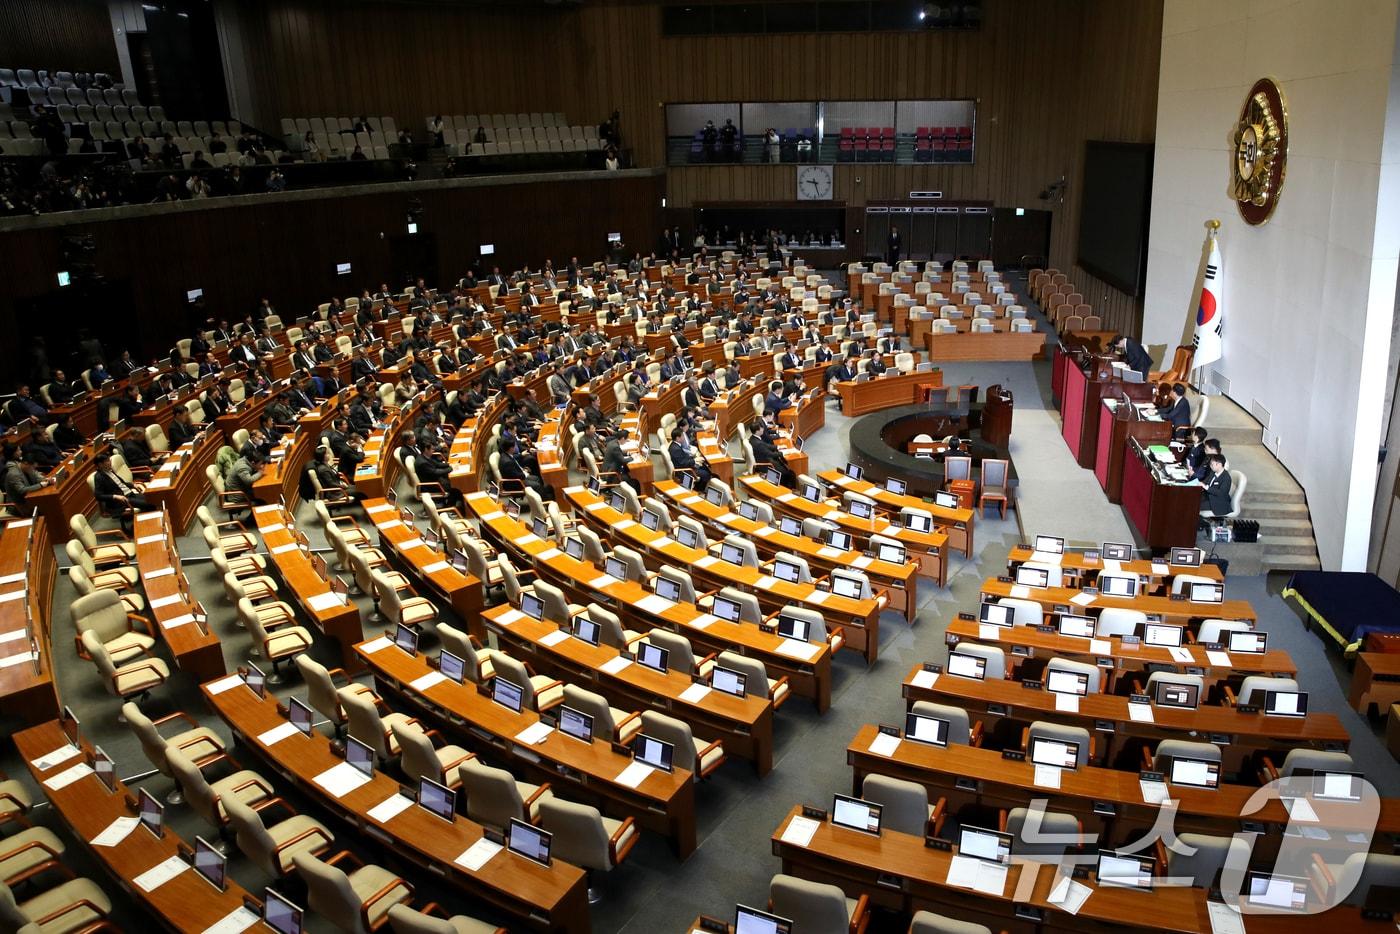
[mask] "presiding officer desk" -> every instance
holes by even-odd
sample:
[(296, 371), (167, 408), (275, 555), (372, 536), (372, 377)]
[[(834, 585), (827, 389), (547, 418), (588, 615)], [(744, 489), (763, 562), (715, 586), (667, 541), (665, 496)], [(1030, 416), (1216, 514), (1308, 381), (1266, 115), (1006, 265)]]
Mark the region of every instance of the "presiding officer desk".
[(7, 521), (0, 532), (0, 723), (20, 722), (32, 725), (56, 718), (61, 711), (53, 667), (51, 607), (57, 565), (47, 520), (38, 518)]
[[(58, 721), (52, 720), (14, 734), (15, 750), (29, 765), (30, 772), (71, 834), (84, 844), (84, 851), (104, 867), (129, 901), (163, 923), (166, 930), (199, 934), (243, 909), (246, 899), (255, 905), (259, 902), (230, 877), (223, 891), (219, 891), (193, 871), (183, 871), (149, 891), (136, 881), (142, 874), (174, 858), (189, 861), (190, 847), (167, 827), (160, 839), (138, 826), (115, 846), (96, 846), (89, 843), (119, 818), (133, 819), (136, 814), (136, 795), (118, 779), (111, 791), (91, 768), (92, 746), (83, 739), (76, 748)], [(34, 762), (67, 746), (74, 754), (45, 768)], [(71, 782), (65, 777), (57, 788), (44, 784), (76, 767), (86, 767), (86, 773)]]
[[(926, 847), (924, 838), (886, 829), (876, 836), (821, 822), (805, 845), (784, 839), (790, 823), (802, 814), (800, 805), (793, 808), (773, 832), (771, 843), (774, 855), (782, 858), (782, 872), (840, 886), (849, 897), (868, 896), (870, 904), (906, 915), (924, 909), (1011, 934), (1042, 934), (1046, 932), (1146, 931), (1191, 934), (1212, 931), (1206, 889), (1170, 886), (1144, 891), (1124, 886), (1102, 885), (1088, 878), (1078, 881), (1092, 890), (1076, 914), (1049, 899), (1058, 879), (1055, 866), (1015, 860), (1008, 869), (1002, 894), (988, 894), (952, 885), (947, 880), (954, 853)], [(1250, 915), (1246, 929), (1293, 934), (1316, 932), (1319, 922), (1342, 925), (1337, 930), (1387, 930), (1387, 923), (1362, 924), (1360, 908), (1339, 906), (1320, 916), (1297, 914)], [(1025, 908), (1033, 909), (1040, 920), (1031, 920)]]
[(754, 594), (765, 613), (775, 614), (787, 605), (796, 605), (821, 614), (828, 625), (839, 625), (845, 629), (844, 647), (862, 654), (869, 666), (878, 656), (880, 610), (889, 600), (882, 593), (868, 599), (853, 599), (820, 589), (813, 582), (795, 583), (776, 579), (760, 568), (731, 564), (702, 549), (688, 547), (661, 531), (650, 530), (627, 513), (616, 510), (598, 495), (583, 487), (568, 487), (565, 492), (575, 513), (598, 532), (601, 539), (626, 544), (638, 550), (653, 570), (665, 564), (689, 572), (697, 586), (716, 592), (728, 585)]
[[(1146, 801), (1138, 772), (1086, 765), (1057, 771), (1058, 787), (1037, 784), (1037, 766), (1028, 759), (1020, 761), (1005, 758), (1000, 751), (952, 743), (945, 749), (903, 739), (889, 756), (870, 750), (879, 733), (876, 724), (863, 725), (847, 748), (847, 761), (853, 768), (852, 794), (859, 795), (866, 775), (879, 774), (918, 783), (927, 789), (931, 800), (945, 797), (952, 812), (970, 804), (985, 809), (1011, 809), (1025, 806), (1032, 798), (1052, 798), (1051, 810), (1071, 814), (1080, 820), (1085, 833), (1100, 833), (1106, 845), (1124, 842), (1136, 832), (1152, 829), (1163, 806)], [(1264, 835), (1255, 845), (1255, 853), (1275, 851), (1291, 819), (1288, 808), (1275, 796), (1255, 786), (1222, 783), (1215, 790), (1178, 785), (1169, 786), (1170, 798), (1179, 806), (1174, 818), (1174, 831), (1227, 836), (1243, 828), (1257, 827)], [(1354, 805), (1314, 800), (1312, 805), (1323, 826), (1336, 833), (1366, 830), (1364, 816), (1348, 809)], [(1381, 799), (1378, 821), (1370, 841), (1372, 851), (1392, 853), (1395, 835), (1400, 833), (1400, 799)]]
[(208, 621), (208, 614), (191, 591), (183, 570), (181, 558), (174, 545), (177, 535), (167, 511), (152, 511), (137, 514), (133, 521), (133, 538), (141, 581), (148, 603), (144, 615), (152, 621), (152, 634), (164, 640), (178, 668), (198, 683), (222, 676), (226, 670), (220, 639)]
[(564, 797), (574, 801), (587, 797), (607, 813), (633, 817), (640, 826), (668, 837), (681, 860), (689, 856), (697, 845), (695, 785), (691, 772), (678, 768), (672, 773), (652, 769), (634, 788), (618, 780), (633, 762), (631, 756), (616, 750), (609, 739), (595, 737), (587, 744), (553, 729), (541, 740), (530, 744), (519, 735), (534, 728), (543, 718), (529, 708), (518, 713), (494, 701), (473, 682), (456, 683), (437, 672), (423, 654), (409, 655), (384, 636), (358, 645), (356, 650), (374, 676), (380, 695), (390, 696), (476, 748), (506, 759), (556, 786), (569, 788)]
[(598, 692), (623, 709), (652, 709), (688, 722), (698, 738), (722, 741), (725, 754), (751, 759), (760, 778), (771, 770), (773, 747), (773, 703), (768, 698), (749, 695), (738, 697), (691, 682), (691, 678), (673, 669), (661, 672), (643, 665), (616, 661), (630, 656), (604, 643), (595, 646), (568, 635), (568, 629), (549, 619), (537, 620), (509, 606), (499, 606), (483, 614), (486, 628), (495, 635), (500, 648), (512, 657), (528, 661), (535, 671)]
[(830, 707), (832, 681), (830, 643), (788, 644), (792, 641), (748, 623), (732, 623), (712, 616), (693, 604), (672, 602), (661, 597), (635, 581), (612, 579), (590, 562), (573, 559), (553, 542), (533, 535), (523, 523), (504, 512), (500, 504), (485, 493), (473, 493), (466, 496), (466, 505), (479, 524), (483, 536), (495, 542), (502, 551), (584, 602), (598, 602), (644, 631), (658, 627), (683, 633), (696, 648), (708, 652), (732, 651), (762, 661), (771, 677), (787, 676), (792, 693), (812, 699), (821, 713)]
[(398, 855), (520, 920), (521, 925), (539, 931), (587, 934), (591, 929), (587, 901), (586, 873), (557, 859), (548, 868), (504, 849), (474, 871), (456, 860), (483, 836), (483, 827), (458, 814), (451, 824), (417, 806), (410, 806), (383, 822), (370, 811), (405, 791), (391, 776), (379, 770), (365, 783), (338, 797), (317, 779), (344, 762), (321, 733), (307, 736), (298, 732), (268, 746), (260, 736), (287, 723), (274, 696), (258, 697), (235, 674), (201, 686), (207, 703), (224, 720), (239, 743), (258, 755), (284, 780), (359, 835), (375, 840)]

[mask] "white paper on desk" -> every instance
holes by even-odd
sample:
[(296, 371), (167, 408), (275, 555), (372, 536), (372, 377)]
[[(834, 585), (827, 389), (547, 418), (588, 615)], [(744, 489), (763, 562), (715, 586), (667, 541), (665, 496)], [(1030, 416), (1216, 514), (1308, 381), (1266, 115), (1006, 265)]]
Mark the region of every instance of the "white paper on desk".
[(1134, 703), (1130, 702), (1128, 705), (1128, 711), (1130, 718), (1133, 722), (1147, 723), (1151, 723), (1155, 722), (1151, 704), (1147, 703)]
[(538, 553), (534, 557), (536, 561), (548, 561), (553, 559), (563, 553), (556, 547), (550, 547)]
[(504, 517), (504, 512), (500, 510), (497, 510), (487, 513), (480, 515), (480, 520), (488, 523), (497, 521)]
[(846, 554), (842, 550), (831, 546), (824, 546), (818, 550), (817, 555), (824, 558), (837, 558)]
[(364, 643), (360, 646), (360, 650), (367, 654), (372, 654), (382, 650), (394, 644), (392, 640), (386, 636), (382, 636)]
[(452, 566), (446, 561), (437, 561), (422, 568), (422, 573), (427, 574), (434, 574), (448, 569)]
[(479, 870), (503, 850), (502, 846), (483, 837), (457, 857), (453, 862), (473, 872)]
[(547, 647), (551, 647), (565, 641), (569, 638), (569, 633), (561, 629), (557, 629), (544, 635), (538, 640), (540, 644)]
[(631, 528), (637, 524), (634, 520), (628, 519), (623, 519), (614, 524), (613, 527), (617, 529), (624, 530)]
[(673, 608), (676, 604), (668, 599), (656, 594), (650, 594), (636, 601), (635, 606), (644, 612), (655, 614), (659, 614)]
[(374, 515), (386, 511), (391, 511), (395, 507), (387, 503), (383, 503), (372, 507), (366, 507), (365, 510), (367, 514)]
[(246, 907), (241, 906), (204, 930), (201, 934), (240, 934), (260, 921), (259, 915)]
[(299, 549), (298, 542), (290, 542), (271, 548), (268, 552), (273, 555), (278, 555)]
[(345, 596), (335, 591), (329, 591), (307, 598), (307, 607), (315, 612), (322, 612), (345, 605), (346, 601)]
[(593, 579), (588, 582), (588, 586), (592, 589), (598, 590), (605, 588), (617, 580), (609, 575), (604, 574)]
[(73, 766), (47, 779), (43, 783), (46, 788), (57, 791), (89, 775), (94, 774), (91, 766), (84, 762)]
[(361, 786), (371, 781), (371, 777), (364, 774), (348, 762), (342, 762), (314, 777), (314, 781), (334, 797), (339, 798)]
[(1212, 934), (1246, 934), (1242, 914), (1223, 903), (1212, 900), (1207, 900), (1207, 908)]
[(761, 526), (754, 530), (753, 534), (766, 538), (776, 534), (776, 530), (769, 526)]
[(171, 480), (167, 477), (163, 477), (159, 479), (154, 479), (145, 484), (145, 489), (149, 490), (160, 489), (165, 489), (171, 487)]
[(1034, 784), (1038, 787), (1053, 789), (1061, 788), (1062, 769), (1055, 766), (1036, 764), (1034, 768)]
[(1003, 864), (959, 855), (953, 857), (950, 863), (946, 882), (950, 885), (999, 896), (1004, 894), (1008, 866)]
[(1167, 576), (1170, 572), (1170, 568), (1166, 563), (1153, 562), (1151, 568), (1151, 573), (1155, 576)]
[(1084, 607), (1094, 603), (1097, 598), (1095, 594), (1090, 594), (1081, 592), (1071, 597), (1069, 602), (1081, 607)]
[(719, 618), (709, 614), (702, 613), (688, 624), (693, 628), (703, 630), (707, 628), (714, 623), (719, 621)]
[(815, 589), (804, 598), (804, 602), (813, 603), (819, 605), (823, 605), (832, 595), (829, 591), (819, 590)]
[(191, 612), (180, 616), (160, 621), (160, 625), (163, 630), (170, 630), (191, 623), (195, 621), (195, 615)]
[(628, 667), (633, 663), (627, 656), (618, 655), (599, 666), (599, 670), (606, 674), (615, 675)]
[(209, 683), (206, 687), (210, 695), (219, 695), (242, 683), (241, 675), (233, 674)]
[(1077, 713), (1080, 708), (1080, 698), (1078, 695), (1061, 693), (1055, 693), (1055, 709), (1059, 711)]
[(1218, 667), (1231, 667), (1231, 659), (1227, 652), (1216, 650), (1207, 650), (1206, 654), (1208, 662), (1211, 666)]
[(780, 838), (782, 842), (802, 847), (808, 846), (815, 832), (820, 825), (816, 820), (798, 815), (792, 818)]
[(680, 699), (688, 703), (697, 703), (704, 699), (711, 691), (710, 687), (702, 683), (696, 683), (691, 685), (679, 695)]
[[(135, 540), (135, 544), (140, 545), (159, 543), (165, 541), (165, 534), (156, 534), (139, 537)], [(0, 583), (7, 583), (7, 579), (0, 578)]]
[(601, 502), (590, 503), (585, 506), (585, 510), (592, 512), (607, 508), (607, 503), (599, 501)]
[(553, 728), (543, 721), (538, 721), (516, 734), (514, 739), (524, 745), (537, 745), (543, 742), (553, 732)]
[(396, 547), (405, 551), (422, 546), (423, 540), (416, 536), (397, 543)]
[(635, 789), (655, 770), (650, 766), (640, 761), (633, 761), (615, 778), (615, 783)]
[(1010, 589), (1010, 595), (1012, 598), (1023, 599), (1029, 598), (1031, 593), (1029, 586), (1023, 585), (1013, 585)]
[(91, 845), (99, 847), (114, 847), (120, 844), (135, 828), (140, 822), (140, 817), (118, 817), (113, 821), (90, 841)]
[(715, 565), (720, 563), (720, 559), (712, 555), (707, 554), (694, 562), (695, 565), (704, 569), (708, 569)]
[(3, 644), (14, 641), (20, 641), (29, 637), (28, 629), (17, 629), (4, 633), (0, 633), (0, 644)]
[(149, 606), (152, 609), (158, 609), (162, 607), (179, 603), (183, 598), (179, 592), (159, 598), (150, 601)]
[(992, 624), (979, 624), (979, 638), (988, 641), (999, 641), (999, 631), (1002, 627)]
[(397, 518), (377, 525), (380, 530), (387, 530), (402, 526), (405, 523), (400, 519)]
[[(280, 531), (286, 528), (285, 524), (281, 523), (278, 523), (262, 527), (260, 531), (264, 534)], [(269, 507), (259, 507), (258, 511), (265, 511), (271, 509), (277, 509), (276, 505)]]
[(494, 621), (501, 625), (509, 626), (525, 618), (525, 614), (521, 611), (516, 609), (509, 609), (496, 616)]
[(145, 892), (151, 892), (176, 876), (189, 869), (189, 865), (177, 854), (170, 857), (136, 877), (133, 882)]
[(1166, 783), (1159, 781), (1149, 781), (1140, 779), (1139, 783), (1144, 802), (1148, 804), (1162, 804), (1170, 799), (1170, 792)]
[(1193, 654), (1186, 648), (1178, 646), (1168, 647), (1169, 653), (1174, 661), (1181, 663), (1191, 663), (1195, 661)]
[(765, 590), (770, 590), (777, 583), (776, 579), (768, 575), (761, 575), (755, 583), (758, 588)]
[(265, 746), (271, 746), (291, 736), (298, 734), (300, 731), (296, 725), (289, 722), (279, 725), (258, 735), (257, 740)]
[(1096, 638), (1090, 640), (1089, 647), (1089, 651), (1094, 654), (1101, 655), (1110, 655), (1112, 652), (1112, 645), (1109, 640)]
[(785, 637), (776, 648), (777, 653), (802, 660), (811, 660), (820, 650), (820, 645), (803, 642)]
[(1055, 565), (1061, 565), (1064, 556), (1061, 554), (1034, 551), (1028, 560), (1035, 563)]
[(862, 569), (866, 568), (873, 564), (875, 559), (865, 555), (861, 555), (851, 561), (852, 566)]
[(21, 589), (0, 595), (0, 603), (9, 602), (22, 599), (27, 595), (27, 589)]
[(414, 804), (413, 799), (398, 792), (376, 805), (367, 812), (369, 817), (381, 823), (386, 823), (394, 817), (406, 810)]
[(67, 743), (57, 748), (32, 760), (30, 764), (37, 770), (46, 771), (70, 759), (79, 754), (79, 749), (71, 743)]
[(174, 566), (168, 566), (150, 572), (143, 575), (146, 580), (158, 578), (174, 574)]
[(12, 667), (32, 662), (36, 657), (34, 652), (30, 651), (6, 657), (0, 660), (0, 669)]
[(1070, 876), (1064, 876), (1049, 894), (1048, 901), (1068, 914), (1076, 915), (1087, 900), (1093, 890), (1089, 887), (1073, 880)]
[(1285, 800), (1291, 818), (1300, 821), (1314, 823), (1318, 822), (1319, 818), (1309, 801), (1305, 798), (1290, 798)]
[(933, 688), (939, 677), (939, 673), (922, 669), (914, 673), (911, 683), (914, 687), (924, 689), (929, 689)]
[(879, 731), (868, 747), (868, 751), (880, 756), (891, 757), (898, 749), (901, 743), (900, 737), (885, 733)]
[(450, 680), (439, 671), (432, 671), (410, 682), (410, 686), (415, 690), (419, 692), (425, 691), (438, 684)]
[(1103, 571), (1113, 574), (1119, 573), (1122, 568), (1122, 563), (1118, 560), (1114, 559), (1102, 558)]

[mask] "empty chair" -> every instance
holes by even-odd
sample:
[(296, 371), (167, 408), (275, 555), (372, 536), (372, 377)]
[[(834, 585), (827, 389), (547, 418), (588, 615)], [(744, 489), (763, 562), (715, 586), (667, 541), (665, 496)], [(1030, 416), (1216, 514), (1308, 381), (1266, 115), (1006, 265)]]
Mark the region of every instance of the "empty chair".
[(1400, 887), (1400, 856), (1374, 853), (1351, 853), (1342, 864), (1324, 863), (1319, 859), (1309, 868), (1315, 887), (1331, 896), (1338, 896), (1341, 904), (1365, 906), (1373, 886)]
[(1053, 657), (1046, 664), (1046, 675), (1047, 681), (1052, 673), (1059, 672), (1085, 676), (1089, 694), (1100, 693), (1102, 689), (1102, 670), (1092, 663), (1083, 662), (1057, 657)]
[(434, 906), (430, 905), (422, 911), (411, 908), (405, 903), (401, 902), (391, 906), (387, 913), (388, 922), (395, 934), (506, 934), (506, 929), (463, 915), (447, 917), (438, 917), (430, 913)]
[[(1222, 756), (1220, 748), (1213, 743), (1182, 740), (1161, 740), (1150, 757), (1150, 769), (1170, 773), (1171, 761), (1176, 758), (1184, 758), (1216, 763), (1220, 763)], [(1144, 759), (1148, 751), (1144, 748)]]
[(1155, 699), (1162, 684), (1178, 685), (1195, 690), (1197, 698), (1203, 701), (1205, 697), (1205, 684), (1204, 679), (1201, 675), (1181, 673), (1173, 671), (1153, 671), (1149, 675), (1144, 688), (1138, 693), (1144, 693)]
[(1096, 625), (1096, 634), (1103, 639), (1112, 636), (1138, 635), (1146, 624), (1146, 615), (1143, 611), (1121, 608), (1105, 608), (1101, 612)]
[(232, 797), (250, 808), (274, 798), (275, 793), (270, 783), (259, 774), (250, 770), (238, 769), (212, 783), (208, 782), (199, 765), (179, 748), (169, 748), (166, 753), (166, 761), (169, 771), (182, 793), (183, 798), (208, 825), (221, 833), (229, 822), (225, 800)]
[(1287, 778), (1299, 773), (1307, 774), (1330, 773), (1345, 773), (1357, 771), (1353, 758), (1346, 752), (1295, 747), (1287, 752), (1281, 766), (1276, 768), (1270, 756), (1262, 756), (1260, 776), (1261, 784), (1283, 778)]
[(404, 724), (417, 722), (405, 714), (398, 712), (391, 712), (382, 716), (371, 698), (349, 688), (339, 688), (336, 694), (347, 715), (347, 727), (349, 735), (374, 749), (380, 761), (384, 763), (399, 755), (400, 748), (391, 728), (396, 724)]
[(689, 677), (699, 676), (707, 679), (715, 664), (715, 657), (713, 653), (705, 656), (695, 655), (690, 642), (685, 636), (658, 627), (647, 633), (643, 640), (667, 651), (667, 670), (679, 672)]
[(78, 651), (82, 655), (81, 637), (89, 632), (100, 642), (114, 664), (121, 665), (148, 654), (156, 642), (149, 621), (129, 611), (118, 592), (107, 588), (76, 599), (71, 605), (74, 627), (79, 636)]
[(508, 771), (487, 765), (474, 756), (459, 764), (456, 772), (465, 801), (465, 808), (468, 818), (476, 822), (501, 829), (507, 828), (512, 819), (533, 823), (537, 821), (541, 802), (552, 799), (553, 795), (549, 784), (536, 785), (518, 780)]
[(102, 929), (117, 930), (103, 921), (112, 909), (112, 902), (96, 884), (85, 878), (72, 878), (56, 886), (33, 895), (20, 903), (7, 883), (0, 882), (0, 929), (28, 934), (64, 934)]
[(993, 934), (991, 929), (983, 925), (921, 910), (914, 915), (907, 934)]
[(1012, 835), (1011, 855), (1033, 860), (1058, 859), (1071, 850), (1077, 849), (1084, 841), (1079, 820), (1072, 815), (1047, 811), (1042, 808), (1018, 807), (1002, 814), (1002, 832)]
[(456, 785), (456, 769), (463, 761), (475, 755), (459, 746), (445, 743), (434, 747), (433, 736), (442, 737), (435, 731), (425, 731), (418, 723), (402, 722), (390, 723), (390, 730), (401, 751), (400, 766), (405, 775), (414, 782), (421, 778), (428, 778), (441, 784)]
[[(148, 761), (163, 775), (174, 777), (167, 763), (168, 752), (175, 749), (198, 764), (203, 764), (216, 758), (226, 750), (220, 737), (210, 729), (200, 726), (187, 714), (177, 712), (153, 721), (144, 714), (137, 703), (127, 701), (122, 708), (123, 719), (137, 738)], [(169, 737), (161, 735), (160, 727), (171, 722), (177, 722), (186, 727), (182, 732)], [(173, 805), (181, 802), (178, 789), (168, 799)]]
[(1196, 641), (1202, 644), (1223, 644), (1228, 642), (1230, 632), (1250, 632), (1253, 627), (1247, 621), (1235, 620), (1212, 619), (1203, 619), (1196, 637)]
[[(1299, 690), (1297, 681), (1291, 678), (1281, 678), (1252, 675), (1244, 678), (1239, 689), (1238, 694), (1234, 699), (1236, 704), (1261, 705), (1265, 702), (1265, 693), (1271, 691), (1295, 692)], [(1224, 689), (1228, 698), (1232, 695), (1231, 689), (1227, 684)]]
[[(308, 815), (292, 814), (269, 828), (265, 823), (262, 815), (268, 808), (256, 810), (233, 796), (221, 799), (238, 847), (260, 870), (276, 878), (284, 876), (294, 868), (294, 857), (300, 853), (321, 854), (334, 843), (334, 836), (323, 824)], [(291, 810), (284, 804), (284, 809)]]
[(532, 586), (534, 594), (542, 601), (544, 618), (557, 623), (562, 627), (567, 627), (571, 619), (584, 611), (585, 606), (570, 603), (560, 589), (538, 578)]
[(66, 848), (62, 840), (46, 827), (34, 826), (4, 838), (0, 838), (0, 883), (15, 886), (61, 864)]
[(1058, 742), (1078, 744), (1078, 751), (1076, 760), (1077, 766), (1084, 766), (1089, 762), (1093, 749), (1093, 740), (1087, 729), (1042, 721), (1033, 721), (1023, 732), (1023, 750), (1029, 752), (1032, 744), (1036, 739), (1045, 739)]
[[(341, 687), (366, 697), (372, 703), (378, 703), (378, 698), (368, 686), (350, 680), (346, 672), (339, 668), (329, 670), (308, 655), (304, 653), (296, 656), (295, 662), (307, 687), (307, 699), (311, 708), (329, 721), (337, 736), (343, 732), (348, 722), (348, 716), (340, 702), (337, 692)], [(338, 686), (337, 678), (344, 682)]]
[[(596, 808), (551, 797), (540, 804), (540, 826), (553, 835), (552, 852), (557, 858), (592, 872), (607, 872), (625, 860), (639, 838), (632, 816), (620, 820), (603, 817)], [(598, 902), (601, 895), (590, 885), (588, 896), (590, 903)]]
[(751, 696), (766, 697), (771, 700), (775, 711), (791, 697), (787, 675), (774, 680), (769, 678), (765, 667), (762, 661), (732, 652), (726, 651), (720, 653), (715, 660), (718, 665), (738, 672), (745, 676), (745, 693)]
[(1016, 598), (1000, 598), (995, 601), (998, 605), (1011, 608), (1013, 612), (1013, 626), (1040, 626), (1044, 620), (1044, 610), (1038, 601)]
[(464, 678), (474, 683), (484, 683), (494, 676), (494, 669), (488, 656), (473, 636), (446, 623), (441, 623), (437, 628), (437, 634), (443, 649), (455, 655), (463, 660)]
[[(413, 593), (410, 587), (399, 587), (397, 581), (379, 569), (371, 569), (370, 573), (377, 606), (383, 617), (393, 622), (416, 628), (437, 618), (437, 610), (432, 602)], [(403, 597), (399, 590), (407, 590), (409, 597)]]
[(77, 539), (97, 566), (102, 567), (117, 564), (129, 564), (135, 559), (135, 545), (131, 542), (118, 530), (93, 531), (84, 514), (79, 513), (71, 517), (69, 523), (73, 537)]
[(309, 630), (288, 620), (266, 619), (246, 597), (237, 601), (238, 616), (253, 638), (254, 644), (263, 657), (273, 664), (273, 671), (267, 677), (268, 683), (277, 684), (282, 680), (278, 669), (282, 661), (300, 655), (310, 648), (314, 640)]
[(869, 923), (868, 896), (863, 894), (857, 899), (848, 898), (839, 886), (809, 881), (784, 874), (774, 875), (770, 885), (770, 906), (774, 914), (792, 921), (792, 930), (804, 934), (863, 934)]
[(620, 650), (630, 650), (631, 646), (642, 638), (645, 634), (625, 628), (616, 614), (596, 603), (589, 603), (585, 611), (588, 618), (599, 626), (600, 643), (609, 645)]
[(592, 717), (594, 735), (621, 744), (628, 744), (643, 727), (639, 714), (612, 707), (602, 695), (571, 684), (565, 684), (562, 690), (562, 703)]
[(1250, 846), (1240, 836), (1225, 837), (1183, 832), (1177, 836), (1187, 853), (1179, 852), (1177, 847), (1167, 847), (1166, 876), (1173, 879), (1189, 879), (1191, 887), (1208, 889), (1216, 885), (1221, 872), (1228, 862), (1241, 868), (1249, 864)]
[(691, 772), (695, 780), (702, 780), (714, 772), (725, 760), (722, 742), (717, 740), (707, 742), (695, 738), (688, 723), (654, 711), (644, 710), (641, 716), (643, 733), (673, 745), (673, 766)]
[(922, 716), (943, 720), (948, 724), (947, 739), (948, 744), (980, 746), (982, 739), (982, 724), (979, 720), (974, 727), (970, 723), (970, 719), (966, 711), (962, 708), (925, 701), (915, 701), (910, 708), (910, 712)]
[[(362, 863), (347, 850), (324, 862), (311, 852), (298, 852), (293, 859), (295, 868), (307, 887), (308, 907), (338, 929), (351, 934), (367, 934), (385, 924), (390, 907), (411, 900), (413, 889), (409, 884), (392, 872), (375, 865)], [(348, 874), (338, 865), (344, 857), (358, 865)]]
[(169, 676), (169, 668), (163, 660), (156, 658), (142, 658), (117, 666), (94, 631), (82, 632), (80, 637), (83, 650), (97, 670), (104, 687), (109, 694), (122, 699), (134, 696), (144, 696), (167, 680)]
[(536, 675), (522, 662), (500, 651), (490, 650), (488, 656), (491, 660), (496, 676), (504, 678), (522, 688), (522, 705), (526, 708), (542, 712), (558, 704), (563, 698), (563, 683), (545, 675)]
[(936, 836), (934, 822), (939, 809), (929, 804), (927, 790), (922, 784), (878, 774), (872, 774), (865, 777), (861, 790), (861, 797), (882, 806), (881, 823), (882, 828), (917, 836)]

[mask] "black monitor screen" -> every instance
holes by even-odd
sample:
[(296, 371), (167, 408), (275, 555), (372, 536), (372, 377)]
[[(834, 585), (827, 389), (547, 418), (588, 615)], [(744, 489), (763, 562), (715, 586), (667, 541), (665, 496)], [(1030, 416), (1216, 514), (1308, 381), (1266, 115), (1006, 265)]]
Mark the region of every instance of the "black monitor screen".
[(1195, 709), (1199, 702), (1199, 686), (1191, 682), (1178, 682), (1167, 680), (1158, 680), (1156, 684), (1156, 701), (1160, 706), (1188, 709)]
[(1152, 887), (1152, 878), (1154, 858), (1106, 851), (1100, 853), (1097, 871), (1098, 882), (1102, 885), (1113, 885), (1148, 889)]
[(194, 850), (192, 866), (196, 873), (203, 878), (219, 891), (223, 891), (225, 887), (226, 873), (226, 857), (203, 838), (197, 836)]
[(591, 742), (593, 733), (594, 717), (568, 706), (559, 706), (559, 730), (569, 736), (587, 742)]
[(718, 691), (735, 696), (741, 697), (745, 695), (747, 678), (745, 674), (722, 666), (716, 665), (711, 672), (711, 686)]
[(409, 655), (417, 655), (418, 635), (416, 630), (399, 622), (396, 626), (394, 644)]
[(643, 666), (663, 673), (667, 671), (669, 651), (648, 642), (640, 642), (637, 647), (636, 658), (637, 662)]
[(511, 817), (507, 837), (507, 846), (510, 851), (545, 866), (550, 865), (550, 854), (552, 842), (552, 834), (520, 820)]
[(1183, 785), (1208, 789), (1218, 789), (1220, 777), (1220, 762), (1178, 756), (1171, 759), (1170, 780), (1172, 784)]
[(907, 490), (907, 482), (896, 478), (888, 478), (886, 481), (886, 487), (887, 491), (895, 495), (905, 495)]
[(669, 773), (673, 770), (673, 758), (674, 748), (671, 744), (645, 734), (640, 734), (634, 743), (633, 750), (635, 759), (645, 764)]
[(523, 705), (523, 687), (502, 677), (498, 676), (492, 680), (492, 700), (517, 713), (521, 712)]
[(1077, 262), (1088, 271), (1132, 296), (1141, 296), (1146, 262), (1153, 166), (1153, 145), (1147, 144), (1097, 141), (1086, 141), (1080, 196), (1080, 226), (1078, 239)]
[(906, 713), (905, 738), (913, 741), (941, 747), (946, 747), (948, 739), (949, 722), (943, 719), (910, 712)]
[(444, 785), (426, 778), (420, 778), (417, 799), (419, 806), (438, 817), (449, 822), (454, 821), (455, 809), (455, 791)]
[(880, 830), (882, 806), (868, 801), (836, 793), (833, 800), (832, 815), (832, 824), (863, 832), (878, 835)]
[(446, 650), (440, 650), (438, 661), (439, 671), (450, 680), (460, 683), (464, 680), (465, 672), (465, 663), (463, 659)]
[(352, 737), (346, 736), (345, 741), (345, 761), (358, 771), (370, 778), (374, 776), (375, 753), (372, 747), (365, 743)]
[(761, 910), (740, 905), (736, 909), (734, 934), (792, 934), (792, 921), (780, 917)]
[(1286, 691), (1265, 691), (1264, 714), (1276, 716), (1303, 717), (1307, 715), (1308, 697), (1306, 692)]
[(986, 659), (980, 656), (954, 651), (949, 653), (948, 673), (952, 675), (984, 681), (986, 673)]

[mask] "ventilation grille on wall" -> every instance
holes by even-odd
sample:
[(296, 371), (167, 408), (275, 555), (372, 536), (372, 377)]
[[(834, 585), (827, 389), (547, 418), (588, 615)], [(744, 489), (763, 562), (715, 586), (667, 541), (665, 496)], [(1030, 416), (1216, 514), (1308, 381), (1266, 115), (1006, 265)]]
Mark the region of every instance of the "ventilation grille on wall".
[(1271, 413), (1256, 399), (1251, 402), (1250, 412), (1253, 417), (1266, 429), (1270, 427), (1271, 421)]
[(1230, 380), (1217, 370), (1211, 369), (1209, 383), (1214, 386), (1220, 393), (1228, 395), (1230, 391), (1231, 385)]

